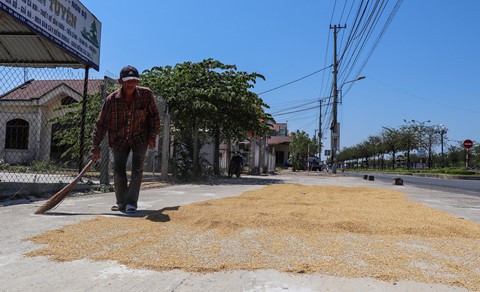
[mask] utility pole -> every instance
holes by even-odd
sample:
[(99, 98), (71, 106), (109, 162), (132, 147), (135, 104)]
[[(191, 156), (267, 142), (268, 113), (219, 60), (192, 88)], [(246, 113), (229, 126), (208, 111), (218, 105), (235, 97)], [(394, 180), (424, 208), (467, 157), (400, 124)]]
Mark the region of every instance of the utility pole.
[(332, 173), (336, 175), (337, 163), (337, 154), (339, 143), (339, 126), (337, 120), (338, 95), (338, 85), (337, 81), (338, 75), (337, 45), (337, 34), (339, 30), (346, 27), (346, 25), (342, 26), (338, 25), (334, 25), (333, 28), (330, 24), (330, 29), (334, 29), (334, 55), (333, 62), (334, 60), (333, 67), (333, 95), (334, 99), (333, 104), (333, 115), (331, 129), (331, 143), (332, 155), (331, 153), (332, 161)]
[(321, 156), (322, 156), (321, 150), (322, 152), (322, 99), (319, 99), (319, 119), (318, 138), (318, 146), (319, 160), (320, 164), (322, 160)]

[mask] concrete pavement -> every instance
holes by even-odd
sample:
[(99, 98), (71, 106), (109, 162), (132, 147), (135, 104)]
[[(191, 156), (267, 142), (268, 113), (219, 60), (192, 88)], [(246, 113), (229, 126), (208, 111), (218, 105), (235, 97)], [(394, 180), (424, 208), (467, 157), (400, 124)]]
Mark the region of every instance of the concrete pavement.
[[(0, 207), (0, 219), (2, 223), (0, 242), (0, 291), (199, 291), (467, 291), (465, 289), (437, 284), (400, 281), (395, 283), (379, 281), (372, 278), (346, 278), (323, 275), (289, 274), (271, 270), (243, 271), (233, 271), (202, 274), (189, 273), (178, 270), (159, 272), (147, 270), (134, 270), (114, 262), (95, 262), (83, 260), (59, 263), (50, 261), (45, 257), (26, 257), (25, 254), (39, 247), (24, 238), (28, 237), (97, 216), (128, 216), (117, 212), (111, 212), (110, 207), (114, 202), (114, 193), (105, 193), (65, 199), (57, 208), (42, 215), (34, 215), (35, 210), (45, 201)], [(139, 210), (135, 215), (139, 217), (160, 209), (210, 199), (238, 195), (245, 191), (257, 189), (272, 183), (295, 183), (312, 185), (367, 186), (398, 190), (406, 194), (409, 198), (431, 207), (447, 211), (457, 216), (475, 221), (480, 223), (480, 199), (451, 193), (424, 190), (410, 186), (401, 186), (356, 178), (303, 173), (283, 173), (282, 175), (264, 176), (244, 176), (240, 179), (219, 179), (206, 184), (175, 185), (157, 189), (143, 190), (140, 195)]]

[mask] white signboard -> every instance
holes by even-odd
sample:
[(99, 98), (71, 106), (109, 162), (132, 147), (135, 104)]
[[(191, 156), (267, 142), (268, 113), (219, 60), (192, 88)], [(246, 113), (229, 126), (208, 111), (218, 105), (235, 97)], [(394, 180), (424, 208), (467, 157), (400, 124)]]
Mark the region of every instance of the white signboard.
[(424, 149), (418, 149), (417, 152), (417, 156), (420, 158), (426, 158), (427, 151)]
[(0, 0), (0, 8), (10, 15), (28, 26), (36, 32), (48, 38), (62, 47), (83, 61), (88, 65), (98, 71), (99, 70), (101, 25), (97, 18), (86, 9), (80, 1), (76, 0)]

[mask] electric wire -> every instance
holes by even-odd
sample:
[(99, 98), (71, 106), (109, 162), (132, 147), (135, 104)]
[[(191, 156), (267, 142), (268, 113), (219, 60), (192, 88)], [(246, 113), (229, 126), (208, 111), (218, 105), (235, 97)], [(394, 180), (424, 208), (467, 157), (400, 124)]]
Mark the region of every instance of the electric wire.
[(337, 0), (335, 0), (334, 3), (334, 5), (332, 11), (330, 22), (331, 24), (333, 21), (333, 20), (335, 9), (337, 4)]
[(348, 37), (342, 53), (339, 59), (340, 64), (341, 63), (345, 55), (350, 47), (351, 42), (355, 39), (357, 34), (357, 30), (359, 29), (359, 24), (364, 15), (368, 2), (361, 15), (360, 15), (362, 4), (363, 6), (363, 0), (362, 0), (357, 11), (355, 18), (352, 25), (351, 26), (352, 28), (350, 33)]
[[(381, 5), (377, 7), (378, 1), (377, 1), (368, 18), (365, 25), (365, 29), (368, 25), (368, 31), (364, 30), (362, 34), (363, 42), (356, 47), (349, 60), (346, 66), (349, 66), (345, 70), (340, 73), (340, 77), (343, 81), (347, 80), (359, 60), (363, 52), (379, 21), (381, 17), (385, 10), (386, 6), (382, 4), (386, 3), (383, 0)], [(378, 37), (371, 48), (375, 48), (379, 42)], [(367, 56), (368, 59), (368, 53)]]
[(261, 95), (278, 89), (289, 85), (302, 80), (316, 74), (325, 70), (331, 67), (332, 66), (327, 66), (329, 67), (326, 67), (311, 73), (306, 75), (302, 77), (292, 81), (276, 87), (259, 93), (256, 95)]
[[(355, 1), (353, 1), (351, 5), (347, 16), (345, 20), (345, 21), (340, 20), (339, 23), (344, 23), (345, 28), (347, 28), (347, 24), (351, 14), (354, 7)], [(343, 44), (344, 44), (345, 32), (347, 30), (341, 30), (340, 33), (341, 33), (340, 42), (340, 47), (344, 46)], [(346, 48), (348, 46), (346, 45), (345, 45)], [(347, 3), (348, 1), (344, 2)]]
[[(374, 35), (381, 23), (388, 8), (389, 0), (361, 0), (359, 3), (355, 0), (349, 4), (348, 0), (341, 4), (339, 1), (335, 0), (331, 16), (330, 23), (334, 23), (335, 15), (339, 15), (339, 23), (343, 22), (348, 29), (341, 30), (340, 54), (338, 72), (339, 81), (338, 84), (344, 84), (355, 71), (355, 79), (358, 78), (368, 62), (376, 48), (386, 32), (395, 15), (402, 4), (403, 0), (398, 0), (389, 15), (387, 19), (376, 38), (372, 41)], [(309, 99), (289, 101), (285, 104), (288, 108), (282, 109), (279, 105), (275, 106), (276, 110), (272, 115), (284, 118), (288, 117), (288, 120), (315, 120), (318, 126), (321, 118), (321, 132), (324, 133), (330, 131), (333, 114), (333, 90), (332, 74), (327, 74), (326, 69), (333, 67), (333, 65), (327, 66), (329, 57), (331, 54), (331, 35), (329, 32), (325, 53), (324, 68), (311, 73), (292, 81), (257, 94), (261, 95), (279, 89), (309, 77), (318, 73), (323, 72), (319, 96), (329, 96), (323, 99), (322, 107), (320, 113), (320, 107), (313, 103), (318, 103), (320, 99)], [(345, 89), (341, 89), (341, 96), (344, 97), (353, 86), (353, 81)], [(313, 109), (317, 109), (316, 114), (309, 114)], [(296, 108), (291, 110), (293, 104)], [(331, 84), (331, 86), (325, 86), (325, 84)], [(310, 121), (306, 126), (311, 125)], [(345, 43), (343, 41), (347, 35)]]
[(271, 115), (277, 117), (286, 115), (290, 114), (295, 113), (306, 111), (313, 109), (317, 109), (319, 107), (317, 106), (312, 106), (310, 107), (297, 109), (293, 110), (291, 109), (288, 111), (284, 111), (273, 114)]
[[(354, 48), (349, 47), (344, 49), (344, 54), (341, 54), (343, 58), (347, 52), (351, 51), (347, 60), (346, 59), (346, 63), (342, 62), (343, 69), (339, 72), (340, 79), (346, 80), (349, 75), (344, 73), (354, 69), (356, 63), (361, 55), (364, 49), (368, 42), (369, 38), (373, 32), (376, 25), (375, 21), (372, 22), (372, 19), (379, 19), (378, 15), (379, 16), (382, 12), (377, 9), (378, 7), (379, 1), (377, 0), (373, 7), (370, 9), (369, 14), (366, 18), (361, 28), (359, 22), (358, 26), (355, 28), (355, 32), (350, 35), (349, 39), (353, 41), (354, 39), (358, 39)], [(368, 8), (366, 5), (362, 13), (361, 20), (365, 17)]]
[(370, 51), (367, 55), (363, 64), (360, 68), (358, 72), (360, 72), (361, 72), (372, 55), (374, 51), (383, 37), (388, 28), (403, 2), (403, 0), (397, 0), (397, 2), (394, 8), (390, 14), (381, 32), (377, 38), (375, 43), (372, 47)]
[[(289, 108), (285, 110), (281, 110), (274, 112), (272, 112), (271, 115), (279, 115), (284, 114), (284, 113), (292, 110), (292, 106), (289, 106), (291, 107), (287, 107)], [(316, 100), (314, 100), (309, 102), (308, 102), (298, 105), (297, 108), (300, 107), (302, 107), (310, 105), (316, 103)]]

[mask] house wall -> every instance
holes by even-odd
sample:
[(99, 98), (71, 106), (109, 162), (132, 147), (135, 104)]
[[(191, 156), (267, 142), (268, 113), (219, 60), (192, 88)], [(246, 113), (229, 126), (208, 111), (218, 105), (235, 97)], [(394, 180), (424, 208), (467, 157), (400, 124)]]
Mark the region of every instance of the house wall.
[[(30, 163), (36, 160), (50, 160), (51, 140), (52, 119), (65, 114), (66, 110), (60, 111), (54, 109), (60, 107), (62, 98), (68, 95), (63, 91), (56, 90), (51, 93), (40, 100), (38, 99), (31, 101), (11, 102), (0, 104), (0, 158), (9, 164), (26, 163)], [(14, 119), (23, 119), (29, 123), (28, 150), (19, 150), (5, 149), (6, 127), (6, 123)], [(76, 94), (76, 99), (79, 99), (78, 94)], [(73, 93), (70, 89), (68, 93)]]
[[(275, 145), (275, 163), (278, 165), (283, 165), (289, 157), (289, 145)], [(283, 158), (282, 156), (283, 153)]]
[(214, 153), (215, 145), (210, 141), (209, 141), (202, 146), (200, 150), (201, 155), (212, 165), (213, 165), (214, 159)]
[[(37, 112), (34, 108), (28, 107), (24, 107), (21, 113), (14, 110), (16, 107), (9, 106), (0, 108), (2, 114), (0, 117), (0, 158), (6, 162), (11, 164), (18, 163), (25, 161), (30, 161), (34, 159), (38, 151), (38, 144), (37, 137), (39, 136), (38, 129), (39, 131)], [(29, 123), (28, 150), (5, 149), (6, 127), (7, 122), (14, 119), (23, 119)]]

